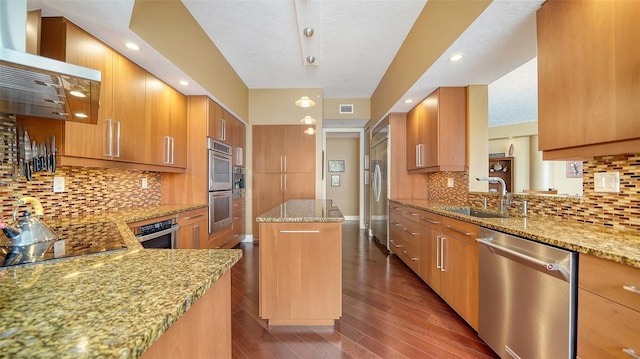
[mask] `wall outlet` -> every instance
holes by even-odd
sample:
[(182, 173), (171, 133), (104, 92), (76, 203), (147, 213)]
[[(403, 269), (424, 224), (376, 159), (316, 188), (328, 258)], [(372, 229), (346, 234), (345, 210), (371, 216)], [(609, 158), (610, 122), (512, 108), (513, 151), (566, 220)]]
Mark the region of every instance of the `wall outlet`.
[(53, 180), (53, 192), (56, 193), (64, 192), (65, 190), (65, 178), (63, 177), (54, 177)]
[(451, 188), (454, 187), (454, 178), (447, 178), (447, 187)]
[(620, 176), (619, 172), (603, 172), (599, 173), (594, 173), (594, 192), (616, 193), (620, 193)]
[(141, 185), (142, 189), (147, 189), (148, 187), (148, 179), (146, 178), (142, 178), (141, 181)]

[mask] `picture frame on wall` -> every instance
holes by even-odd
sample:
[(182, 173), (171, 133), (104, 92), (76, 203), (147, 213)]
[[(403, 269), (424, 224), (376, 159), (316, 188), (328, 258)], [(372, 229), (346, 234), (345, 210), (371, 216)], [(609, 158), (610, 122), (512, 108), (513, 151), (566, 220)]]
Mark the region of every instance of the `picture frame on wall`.
[(581, 161), (567, 161), (566, 164), (566, 177), (569, 178), (582, 178), (583, 176), (583, 162)]
[(328, 163), (328, 171), (331, 172), (344, 172), (345, 170), (345, 161), (343, 160), (329, 160)]
[(340, 175), (336, 174), (332, 174), (331, 177), (331, 187), (340, 187)]

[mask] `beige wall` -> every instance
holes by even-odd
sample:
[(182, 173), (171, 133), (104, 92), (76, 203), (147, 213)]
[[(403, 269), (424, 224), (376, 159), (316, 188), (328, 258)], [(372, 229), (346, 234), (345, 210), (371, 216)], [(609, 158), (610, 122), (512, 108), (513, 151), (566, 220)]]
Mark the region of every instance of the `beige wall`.
[[(370, 99), (324, 99), (322, 111), (324, 119), (347, 120), (357, 120), (370, 119)], [(352, 114), (339, 114), (339, 104), (352, 104), (355, 112)]]
[[(327, 172), (326, 175), (326, 198), (334, 200), (344, 216), (359, 217), (359, 185), (360, 181), (359, 172), (360, 165), (359, 154), (359, 138), (335, 138), (327, 137), (326, 142), (326, 161), (333, 160), (345, 160), (345, 172)], [(334, 187), (331, 186), (332, 175), (339, 175), (340, 187)], [(328, 171), (328, 165), (326, 165), (327, 170)]]

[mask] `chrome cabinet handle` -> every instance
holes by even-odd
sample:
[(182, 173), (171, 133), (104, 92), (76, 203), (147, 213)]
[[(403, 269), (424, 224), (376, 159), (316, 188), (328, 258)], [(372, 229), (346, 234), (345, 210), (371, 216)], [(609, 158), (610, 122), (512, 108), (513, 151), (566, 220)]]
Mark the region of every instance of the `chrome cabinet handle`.
[(441, 235), (440, 255), (441, 271), (443, 272), (447, 270), (445, 270), (444, 257), (444, 249), (445, 241), (446, 237), (442, 236)]
[(163, 162), (166, 164), (170, 164), (170, 138), (169, 136), (165, 136), (164, 139), (164, 158)]
[(425, 217), (422, 217), (421, 215), (421, 219), (431, 224), (439, 224), (442, 222), (438, 221), (434, 221)]
[(393, 246), (397, 248), (401, 248), (402, 246), (397, 244), (394, 240), (390, 240), (390, 242)]
[(640, 359), (640, 355), (637, 354), (634, 349), (628, 348), (623, 348), (622, 351), (629, 356), (635, 359)]
[(120, 121), (116, 121), (116, 152), (114, 156), (113, 157), (119, 158), (120, 156), (120, 148), (121, 130)]
[(640, 294), (640, 289), (639, 289), (634, 285), (623, 285), (623, 289), (636, 294)]
[(170, 157), (170, 164), (174, 164), (174, 157), (175, 143), (175, 139), (172, 137), (170, 137), (170, 142), (171, 146), (170, 151), (171, 156)]
[(411, 216), (415, 216), (419, 215), (419, 214), (408, 211), (405, 211), (405, 213), (410, 215)]
[(107, 139), (106, 143), (107, 142), (105, 154), (108, 158), (113, 156), (113, 120), (111, 119), (107, 119), (106, 122), (107, 127), (104, 130), (106, 134)]
[(418, 234), (420, 233), (412, 232), (408, 229), (406, 228), (404, 228), (404, 231), (408, 233), (412, 236), (416, 236)]
[(278, 232), (283, 233), (320, 233), (320, 230), (281, 230)]
[(441, 269), (440, 256), (440, 240), (441, 236), (437, 234), (436, 239), (436, 254), (435, 252), (436, 260), (436, 267), (437, 269)]
[(466, 236), (471, 236), (475, 233), (471, 232), (466, 232), (457, 228), (447, 225), (446, 228), (458, 233), (462, 234)]
[(284, 172), (287, 172), (287, 157), (285, 154), (284, 159)]
[(226, 120), (222, 119), (221, 119), (220, 123), (221, 127), (221, 140), (225, 140), (226, 138)]
[(402, 252), (412, 261), (416, 261), (420, 258), (411, 257), (413, 256), (405, 250), (405, 251)]
[(200, 214), (198, 215), (192, 216), (181, 218), (184, 220), (189, 220), (197, 218), (204, 216), (204, 214)]

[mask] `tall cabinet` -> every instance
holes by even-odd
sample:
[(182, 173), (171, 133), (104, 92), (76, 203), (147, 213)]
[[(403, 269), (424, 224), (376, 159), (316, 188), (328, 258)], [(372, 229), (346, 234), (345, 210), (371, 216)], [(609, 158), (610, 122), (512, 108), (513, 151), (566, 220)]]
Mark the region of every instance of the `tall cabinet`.
[(315, 148), (316, 140), (315, 135), (308, 135), (303, 132), (309, 126), (297, 125), (254, 125), (253, 130), (253, 202), (253, 237), (259, 237), (259, 225), (254, 221), (256, 217), (270, 209), (290, 199), (315, 199)]

